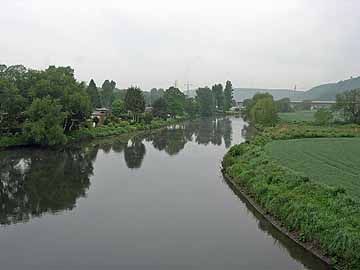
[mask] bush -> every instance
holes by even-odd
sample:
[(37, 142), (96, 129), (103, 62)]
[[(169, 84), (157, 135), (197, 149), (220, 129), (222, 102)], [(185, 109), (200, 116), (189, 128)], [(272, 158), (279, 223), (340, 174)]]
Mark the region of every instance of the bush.
[(147, 112), (145, 112), (143, 117), (145, 124), (151, 124), (151, 122), (153, 119), (153, 115), (151, 113)]
[(324, 108), (320, 108), (314, 115), (315, 121), (316, 124), (321, 125), (328, 125), (332, 122), (334, 117), (333, 118), (333, 113), (329, 110)]

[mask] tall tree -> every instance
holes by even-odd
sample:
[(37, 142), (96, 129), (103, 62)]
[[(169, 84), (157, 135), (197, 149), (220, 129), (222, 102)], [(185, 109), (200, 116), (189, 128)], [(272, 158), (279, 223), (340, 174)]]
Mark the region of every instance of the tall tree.
[(168, 111), (171, 116), (174, 117), (177, 115), (180, 115), (184, 113), (185, 95), (179, 89), (174, 87), (169, 87), (171, 88), (167, 89), (164, 95), (168, 108)]
[(165, 98), (161, 97), (160, 98), (156, 100), (153, 104), (152, 112), (155, 117), (157, 117), (165, 119), (168, 117), (168, 109), (167, 104)]
[(87, 88), (87, 94), (89, 95), (91, 102), (93, 108), (97, 108), (101, 107), (100, 97), (97, 86), (96, 85), (93, 79), (92, 78)]
[(153, 88), (152, 90), (151, 88), (150, 95), (150, 105), (152, 106), (156, 100), (160, 99), (159, 98), (163, 97), (164, 94), (164, 90), (163, 89), (159, 89)]
[(207, 87), (203, 88), (199, 88), (196, 92), (197, 96), (197, 101), (199, 105), (199, 111), (201, 116), (209, 116), (213, 115), (214, 111), (214, 102), (212, 94), (212, 91)]
[(114, 90), (116, 86), (116, 83), (113, 81), (105, 80), (102, 86), (101, 99), (102, 106), (103, 106), (107, 108), (111, 108), (112, 102), (114, 98)]
[(139, 115), (145, 111), (145, 102), (141, 89), (137, 87), (129, 87), (127, 91), (125, 98), (125, 108), (126, 110), (131, 112), (133, 117), (134, 121), (138, 121), (139, 119)]
[(232, 107), (233, 101), (233, 89), (231, 81), (227, 81), (226, 84), (224, 91), (224, 110), (227, 111)]
[(215, 107), (219, 110), (223, 110), (224, 106), (224, 95), (223, 88), (222, 84), (216, 84), (212, 86), (212, 91), (214, 99), (214, 103)]

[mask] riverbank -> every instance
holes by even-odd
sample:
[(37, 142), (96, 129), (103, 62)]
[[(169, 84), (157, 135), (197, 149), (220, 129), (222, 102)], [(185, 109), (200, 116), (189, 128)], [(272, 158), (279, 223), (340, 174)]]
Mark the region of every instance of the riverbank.
[(287, 232), (289, 237), (304, 244), (304, 247), (310, 250), (319, 257), (340, 269), (360, 269), (360, 203), (348, 194), (344, 189), (324, 184), (282, 165), (268, 154), (265, 146), (276, 140), (289, 140), (303, 138), (348, 137), (360, 137), (359, 126), (319, 127), (308, 125), (295, 125), (283, 124), (273, 128), (266, 129), (249, 142), (234, 146), (229, 151), (224, 158), (223, 163), (224, 173), (237, 189), (253, 200), (267, 217), (268, 220)]
[[(100, 127), (92, 128), (83, 128), (79, 130), (73, 132), (67, 135), (67, 140), (66, 144), (76, 143), (76, 142), (85, 140), (89, 140), (97, 138), (101, 138), (111, 136), (121, 135), (138, 131), (151, 130), (160, 128), (168, 125), (172, 125), (187, 120), (187, 118), (181, 117), (177, 118), (173, 118), (165, 120), (159, 119), (154, 120), (149, 124), (141, 123), (137, 123), (131, 124), (126, 121), (121, 121), (118, 123), (112, 123)], [(4, 149), (14, 147), (29, 146), (31, 145), (26, 139), (23, 135), (18, 135), (14, 136), (4, 136), (0, 137), (0, 149)]]

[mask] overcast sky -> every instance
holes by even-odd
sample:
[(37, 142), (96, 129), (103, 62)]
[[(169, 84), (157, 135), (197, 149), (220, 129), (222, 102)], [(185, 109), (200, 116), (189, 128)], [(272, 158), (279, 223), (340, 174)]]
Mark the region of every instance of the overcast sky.
[(188, 81), (195, 87), (231, 80), (236, 87), (291, 88), (296, 84), (299, 89), (307, 89), (315, 85), (326, 82), (332, 82), (360, 75), (360, 0), (252, 0), (248, 1), (236, 0), (103, 0), (99, 1), (83, 0), (0, 0), (0, 62), (8, 65), (21, 64), (31, 68), (43, 69), (50, 65), (64, 65), (73, 67), (79, 80), (88, 81), (92, 77), (99, 85), (105, 79), (114, 79), (121, 89), (135, 84), (146, 90), (153, 87), (167, 87), (177, 80), (181, 88)]

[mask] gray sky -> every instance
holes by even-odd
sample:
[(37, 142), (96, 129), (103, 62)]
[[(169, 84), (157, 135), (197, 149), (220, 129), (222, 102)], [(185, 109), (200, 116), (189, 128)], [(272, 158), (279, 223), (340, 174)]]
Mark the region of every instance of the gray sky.
[(87, 81), (92, 77), (99, 84), (105, 79), (114, 79), (122, 89), (134, 83), (146, 90), (152, 87), (167, 87), (178, 80), (181, 88), (188, 80), (196, 87), (230, 79), (235, 87), (293, 88), (296, 83), (298, 89), (307, 89), (315, 85), (326, 82), (332, 82), (360, 75), (360, 0), (253, 0), (249, 1), (235, 0), (103, 0), (99, 1), (83, 0), (0, 0), (0, 62), (8, 65), (21, 63), (28, 67), (42, 69), (50, 65), (69, 65), (75, 68), (77, 79)]

